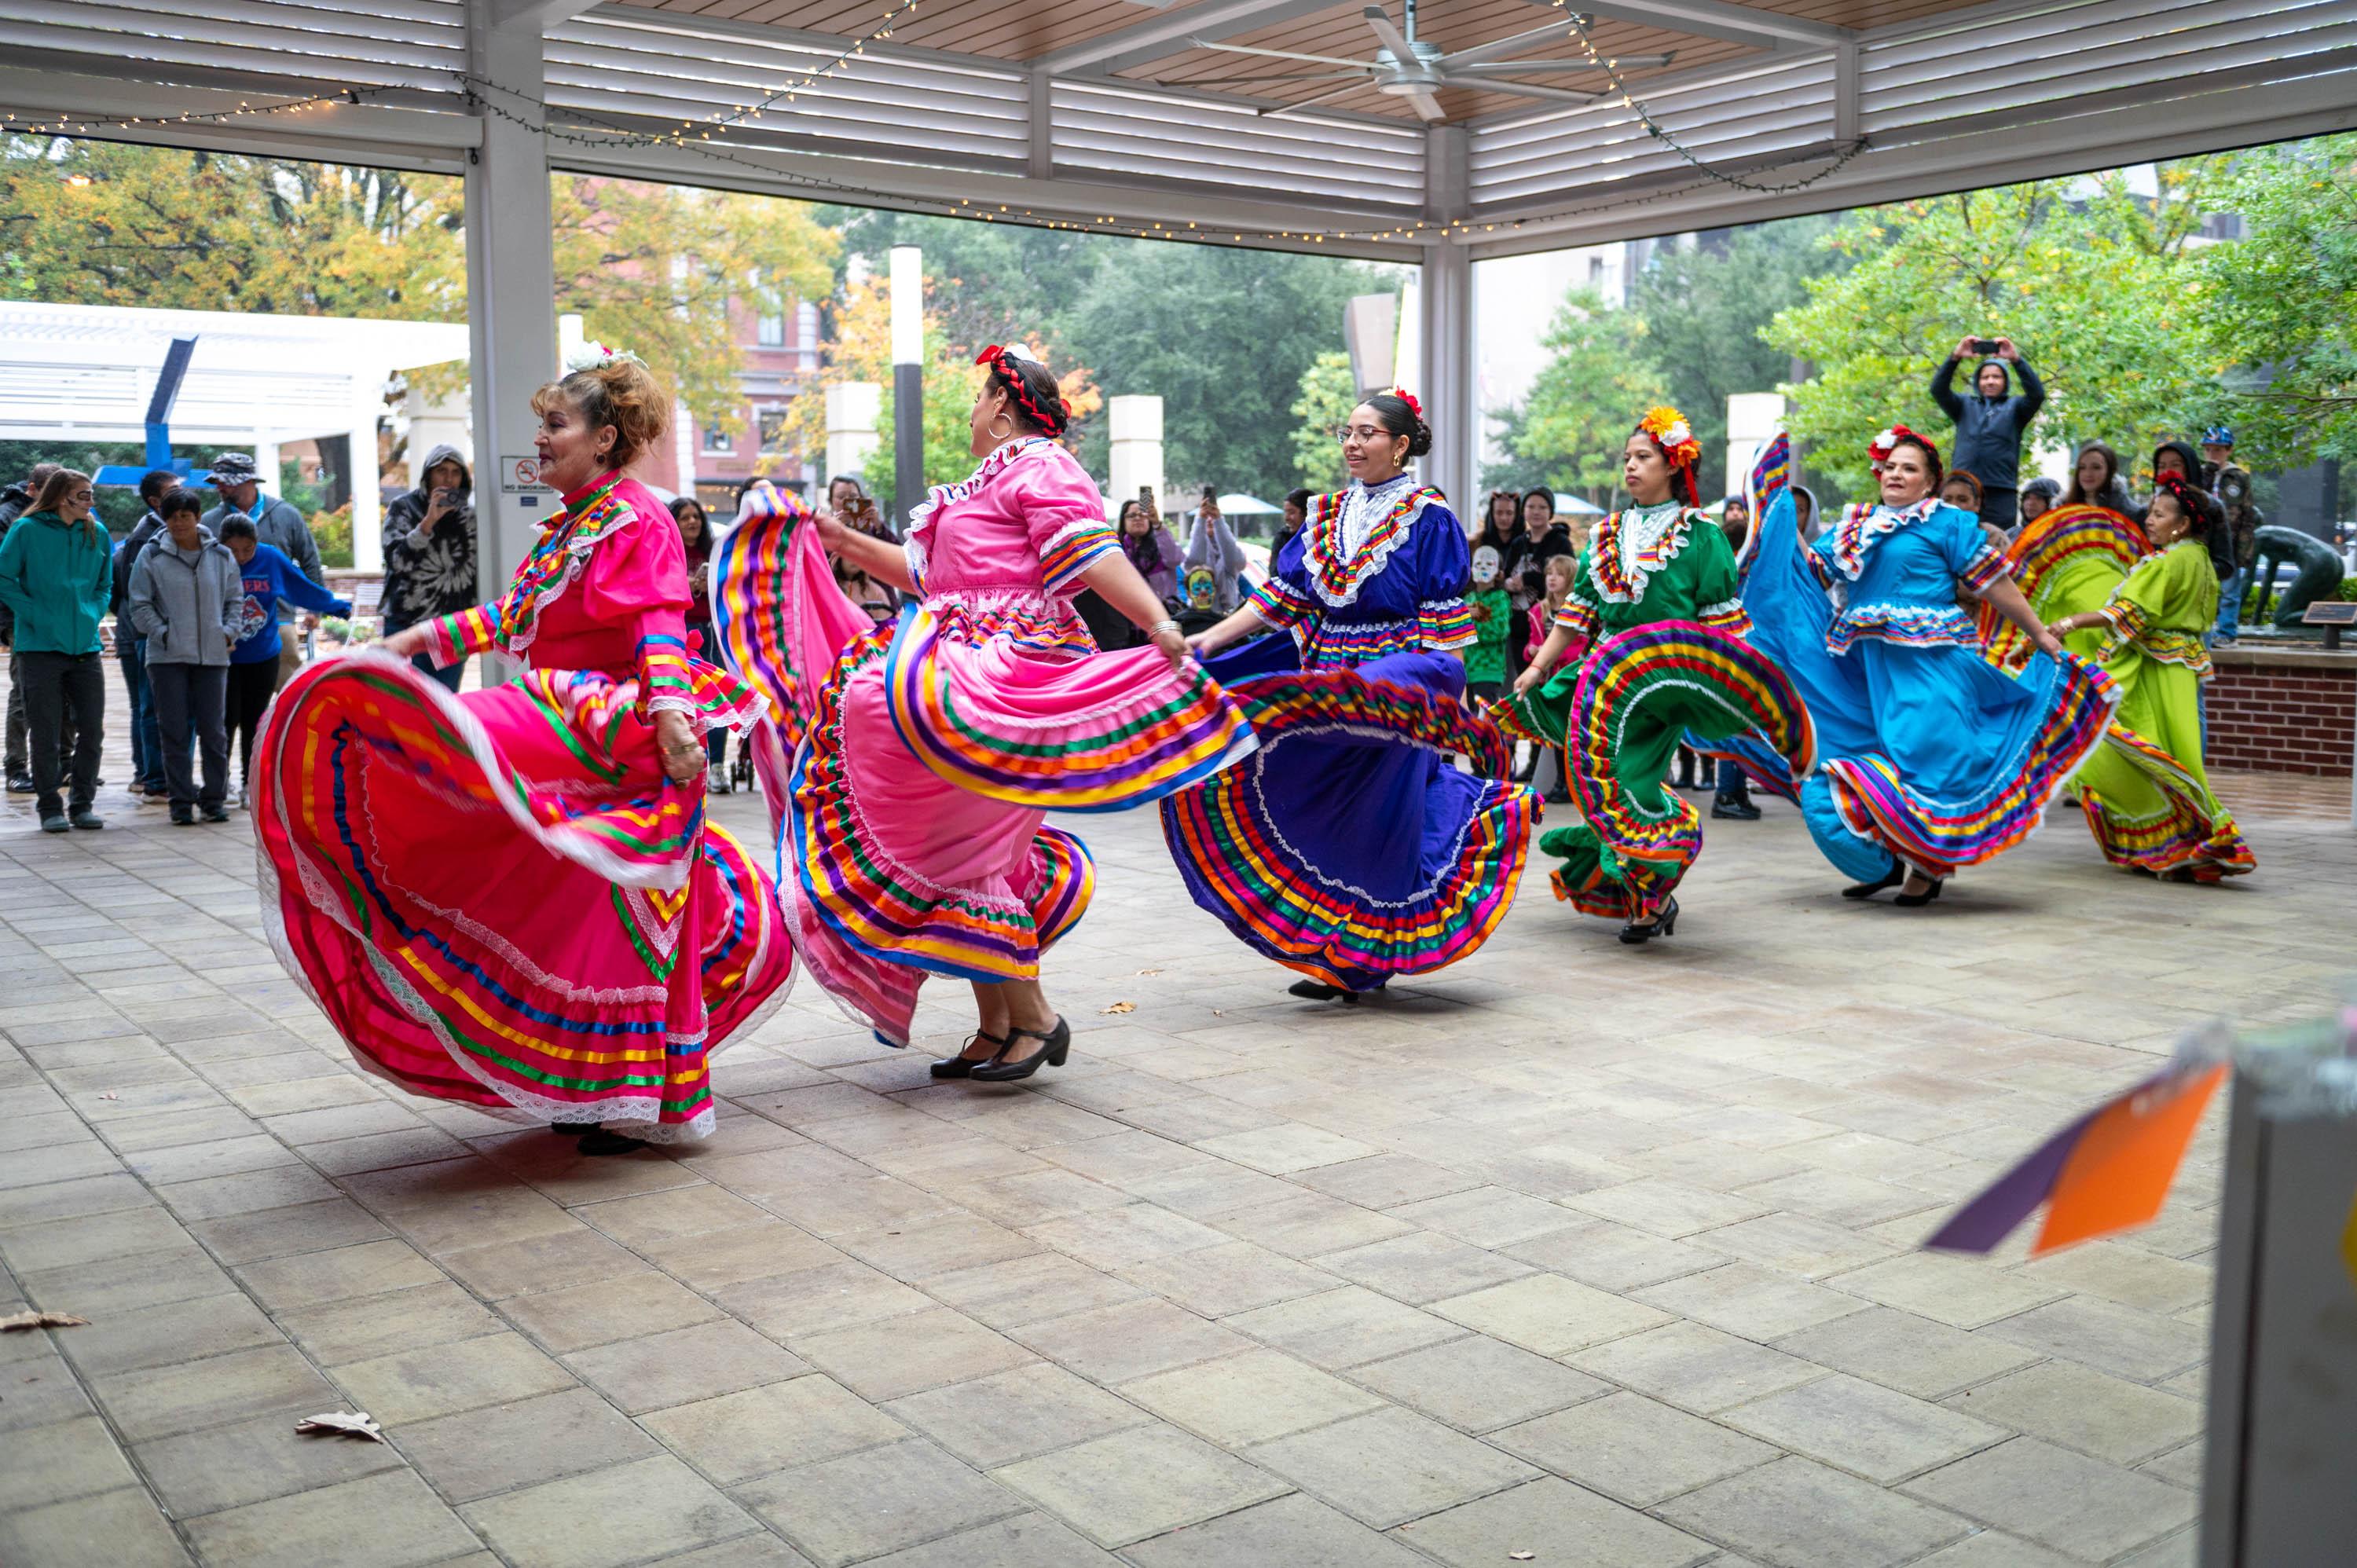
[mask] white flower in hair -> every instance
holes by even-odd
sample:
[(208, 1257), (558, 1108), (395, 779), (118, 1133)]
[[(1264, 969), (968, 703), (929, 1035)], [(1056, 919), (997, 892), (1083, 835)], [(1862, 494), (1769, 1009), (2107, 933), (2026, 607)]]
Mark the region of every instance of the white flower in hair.
[(1683, 446), (1693, 439), (1691, 429), (1684, 421), (1680, 420), (1670, 426), (1661, 436), (1661, 446), (1673, 448)]
[(565, 359), (564, 369), (567, 374), (598, 368), (609, 363), (619, 361), (644, 365), (643, 360), (630, 351), (614, 349), (592, 340), (584, 344)]
[(1900, 433), (1896, 427), (1885, 429), (1877, 436), (1872, 444), (1872, 449), (1887, 453), (1895, 449), (1900, 440)]
[(1026, 363), (1043, 363), (1027, 346), (1017, 343), (1011, 343), (1004, 346), (1004, 351), (1008, 358)]

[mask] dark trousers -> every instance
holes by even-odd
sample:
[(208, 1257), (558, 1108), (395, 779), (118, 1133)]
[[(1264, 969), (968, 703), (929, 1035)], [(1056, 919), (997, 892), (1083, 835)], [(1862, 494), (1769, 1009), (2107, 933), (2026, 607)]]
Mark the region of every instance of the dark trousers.
[(229, 736), (233, 736), (239, 756), (241, 784), (250, 780), (253, 748), (259, 725), (278, 687), (281, 665), (276, 657), (247, 663), (233, 663), (229, 667), (226, 699), (226, 725)]
[(25, 699), (30, 768), (35, 783), (37, 813), (45, 819), (64, 813), (59, 791), (64, 768), (62, 754), (68, 724), (71, 724), (70, 809), (79, 812), (91, 806), (98, 779), (104, 703), (103, 674), (99, 652), (74, 654), (26, 650), (16, 653), (14, 662)]
[(2008, 533), (2020, 526), (2018, 509), (2018, 490), (2010, 489), (1984, 489), (1979, 514), (1983, 524), (1991, 525)]
[(151, 747), (152, 709), (145, 667), (145, 639), (134, 638), (118, 626), (118, 660), (129, 699), (130, 715), (130, 738), (133, 765), (132, 783), (135, 789), (143, 788), (152, 779), (160, 780), (162, 774), (160, 749)]
[[(158, 662), (148, 666), (151, 694), (156, 709), (171, 803), (177, 813), (197, 804), (218, 809), (225, 801), (228, 747), (224, 719), (229, 667)], [(202, 783), (200, 790), (192, 768), (191, 745), (201, 754)]]
[[(419, 654), (412, 657), (412, 665), (455, 694), (459, 689), (464, 671), (464, 660), (445, 668), (438, 668), (429, 655)], [(381, 637), (388, 639), (416, 623), (409, 619), (389, 615), (383, 618), (381, 628)]]
[[(13, 651), (9, 658), (10, 687), (5, 719), (5, 772), (11, 779), (29, 775), (28, 750), (28, 727), (25, 698), (26, 676), (17, 662), (17, 657)], [(56, 752), (60, 777), (69, 772), (76, 741), (70, 714)]]

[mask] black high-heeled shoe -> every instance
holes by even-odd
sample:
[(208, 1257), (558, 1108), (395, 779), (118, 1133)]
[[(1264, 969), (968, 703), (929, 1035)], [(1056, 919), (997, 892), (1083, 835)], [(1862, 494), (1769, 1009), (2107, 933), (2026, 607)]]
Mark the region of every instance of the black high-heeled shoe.
[(1925, 892), (1918, 894), (1900, 893), (1891, 901), (1895, 907), (1909, 908), (1920, 908), (1939, 898), (1945, 879), (1931, 879), (1929, 887)]
[(986, 1043), (995, 1047), (990, 1056), (983, 1058), (972, 1058), (963, 1054), (935, 1060), (930, 1066), (931, 1076), (936, 1079), (968, 1079), (976, 1069), (987, 1065), (1010, 1043), (1007, 1038), (991, 1036), (978, 1029), (967, 1043), (969, 1048), (976, 1043)]
[(601, 1156), (623, 1155), (649, 1147), (647, 1141), (598, 1128), (589, 1132), (579, 1140), (577, 1152), (586, 1156)]
[(1039, 1049), (1012, 1062), (1002, 1056), (974, 1068), (968, 1076), (974, 1082), (1004, 1082), (1019, 1080), (1036, 1073), (1042, 1065), (1061, 1067), (1068, 1058), (1071, 1035), (1068, 1022), (1060, 1015), (1052, 1030), (1047, 1033), (1021, 1028), (1010, 1029), (1006, 1049), (1011, 1050), (1018, 1040), (1027, 1036), (1042, 1042)]
[(1844, 888), (1841, 897), (1851, 899), (1867, 899), (1886, 889), (1902, 885), (1906, 877), (1905, 869), (1895, 866), (1877, 880), (1857, 883)]
[(1356, 1005), (1361, 998), (1357, 993), (1311, 979), (1306, 978), (1288, 984), (1287, 993), (1305, 1000), (1320, 1001), (1340, 1001), (1348, 1004)]
[(600, 1129), (601, 1123), (596, 1120), (576, 1122), (552, 1121), (548, 1129), (552, 1133), (561, 1136), (579, 1137)]
[(1664, 903), (1654, 921), (1643, 924), (1633, 922), (1624, 925), (1619, 935), (1620, 942), (1630, 945), (1641, 945), (1657, 935), (1664, 937), (1674, 935), (1679, 907), (1674, 896)]

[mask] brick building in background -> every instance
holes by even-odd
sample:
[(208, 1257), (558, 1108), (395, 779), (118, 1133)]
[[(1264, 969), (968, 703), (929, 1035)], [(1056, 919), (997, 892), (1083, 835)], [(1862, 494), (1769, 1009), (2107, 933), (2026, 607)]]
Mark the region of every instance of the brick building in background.
[(766, 477), (798, 493), (806, 491), (823, 455), (780, 450), (778, 435), (790, 403), (814, 383), (819, 369), (819, 317), (814, 304), (791, 304), (780, 314), (763, 314), (755, 304), (741, 299), (731, 303), (730, 317), (740, 357), (737, 379), (742, 401), (725, 421), (705, 424), (686, 417), (676, 418), (671, 439), (638, 467), (640, 480), (664, 491), (696, 493), (715, 517), (724, 521), (733, 513), (737, 488), (750, 478)]

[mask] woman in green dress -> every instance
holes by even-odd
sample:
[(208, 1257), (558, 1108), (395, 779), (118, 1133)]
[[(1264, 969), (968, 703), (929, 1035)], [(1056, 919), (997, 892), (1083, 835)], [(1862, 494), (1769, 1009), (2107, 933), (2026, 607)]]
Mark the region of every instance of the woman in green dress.
[(2254, 859), (2231, 814), (2211, 792), (2204, 769), (2198, 686), (2212, 673), (2203, 634), (2213, 623), (2220, 586), (2203, 538), (2211, 516), (2207, 497), (2179, 475), (2165, 475), (2143, 526), (2153, 551), (2136, 563), (2101, 607), (2048, 623), (2058, 635), (2093, 630), (2103, 637), (2094, 656), (2124, 694), (2103, 741), (2075, 778), (2082, 808), (2102, 852), (2112, 863), (2177, 880), (2211, 882), (2254, 870)]
[[(1674, 933), (1679, 908), (1674, 888), (1701, 849), (1700, 815), (1664, 783), (1678, 746), (1689, 736), (1713, 741), (1753, 731), (1785, 777), (1762, 782), (1790, 789), (1813, 767), (1813, 741), (1807, 712), (1780, 669), (1748, 645), (1736, 564), (1724, 532), (1699, 507), (1694, 474), (1701, 446), (1674, 408), (1649, 411), (1624, 447), (1623, 486), (1636, 503), (1597, 524), (1547, 639), (1515, 684), (1500, 723), (1511, 733), (1565, 749), (1569, 788), (1584, 821), (1545, 832), (1540, 847), (1566, 863), (1552, 877), (1556, 895), (1586, 913), (1622, 919), (1621, 941), (1634, 945)], [(1584, 654), (1551, 676), (1562, 656), (1584, 646)]]

